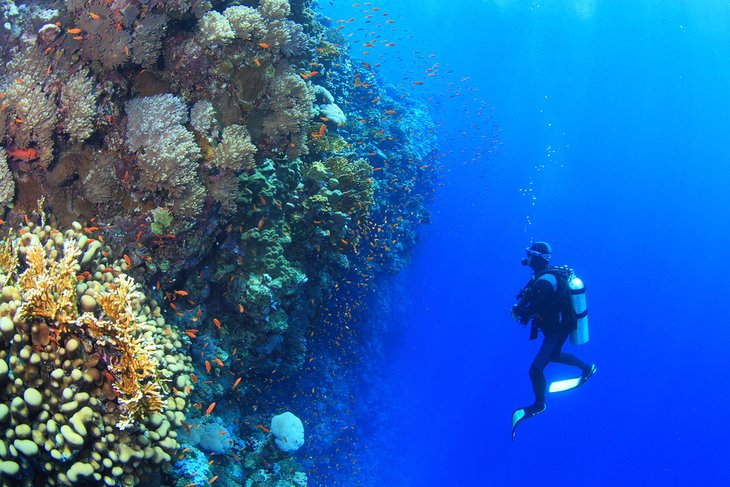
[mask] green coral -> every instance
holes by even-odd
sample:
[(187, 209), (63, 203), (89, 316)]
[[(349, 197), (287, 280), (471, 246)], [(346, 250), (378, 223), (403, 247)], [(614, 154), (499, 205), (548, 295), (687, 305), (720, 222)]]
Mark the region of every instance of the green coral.
[(173, 221), (173, 217), (168, 209), (158, 207), (151, 211), (152, 217), (152, 221), (150, 225), (150, 230), (154, 233), (158, 235), (168, 233)]

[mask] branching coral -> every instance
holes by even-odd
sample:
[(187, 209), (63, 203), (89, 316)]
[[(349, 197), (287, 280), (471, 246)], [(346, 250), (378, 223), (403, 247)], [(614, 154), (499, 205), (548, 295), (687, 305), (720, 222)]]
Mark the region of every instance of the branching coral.
[(141, 293), (137, 290), (137, 286), (129, 276), (122, 274), (115, 278), (115, 285), (112, 291), (98, 293), (95, 298), (103, 314), (101, 320), (88, 311), (78, 318), (77, 325), (87, 330), (101, 348), (111, 346), (116, 353), (116, 358), (109, 363), (108, 367), (115, 380), (113, 386), (120, 396), (119, 400), (125, 412), (118, 425), (119, 429), (124, 429), (143, 416), (163, 410), (164, 404), (160, 382), (159, 364), (155, 357), (157, 350), (155, 343), (143, 336), (139, 336), (137, 319), (132, 306), (141, 299)]
[(75, 323), (78, 316), (77, 304), (75, 263), (81, 252), (73, 241), (64, 243), (63, 254), (61, 260), (56, 260), (52, 254), (48, 255), (44, 247), (36, 243), (27, 248), (25, 259), (26, 269), (18, 278), (18, 284), (23, 302), (19, 310), (19, 316), (24, 320), (37, 319), (43, 319), (55, 329), (56, 334), (67, 333), (71, 324)]
[(17, 249), (15, 243), (10, 240), (3, 240), (0, 244), (0, 285), (4, 286), (15, 276), (18, 264)]

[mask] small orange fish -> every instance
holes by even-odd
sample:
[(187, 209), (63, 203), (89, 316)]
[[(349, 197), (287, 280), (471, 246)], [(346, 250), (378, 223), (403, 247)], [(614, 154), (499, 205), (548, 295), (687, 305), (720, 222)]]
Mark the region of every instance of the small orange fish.
[(131, 267), (132, 265), (130, 257), (128, 255), (124, 254), (123, 257), (128, 267)]
[(189, 330), (185, 330), (185, 334), (189, 336), (189, 337), (193, 339), (197, 338), (196, 332), (197, 334), (198, 330), (196, 329), (187, 329)]
[(257, 225), (257, 229), (260, 230), (262, 230), (264, 226), (265, 222), (265, 218), (266, 217), (262, 216), (259, 221)]
[(93, 13), (95, 12), (90, 11), (89, 14), (91, 18), (95, 20), (99, 20), (101, 17), (97, 14)]
[(390, 109), (385, 111), (386, 114), (390, 114), (391, 115), (396, 113), (396, 111), (391, 109)]
[(255, 57), (253, 61), (256, 66), (259, 67), (261, 66), (261, 62), (256, 58)]
[(271, 48), (270, 47), (270, 45), (266, 43), (262, 43), (264, 42), (260, 43), (259, 42), (259, 46), (265, 49)]
[(181, 296), (187, 296), (189, 293), (187, 291), (181, 290), (175, 290), (174, 293)]
[(216, 402), (212, 402), (208, 407), (206, 411), (205, 416), (207, 416), (212, 412), (216, 405)]
[(215, 318), (214, 317), (213, 321), (216, 327), (220, 330), (221, 328), (221, 323), (219, 319)]
[(80, 34), (82, 32), (81, 29), (77, 28), (70, 28), (72, 29), (67, 29), (67, 33), (74, 35)]
[(238, 377), (236, 381), (234, 383), (232, 387), (235, 391), (236, 388), (240, 383), (242, 379), (241, 377)]
[(255, 427), (261, 430), (265, 433), (270, 433), (270, 429), (266, 427), (261, 424), (257, 424)]
[(223, 361), (219, 358), (215, 357), (217, 358), (214, 358), (214, 362), (220, 366), (220, 367), (224, 367), (225, 365)]
[(218, 476), (217, 475), (213, 477), (208, 481), (208, 484), (212, 484), (214, 482), (218, 479)]
[(210, 374), (211, 370), (211, 365), (209, 361), (207, 360), (205, 360), (205, 367), (208, 374)]
[(240, 313), (244, 313), (245, 312), (245, 308), (244, 308), (243, 304), (239, 304), (239, 311)]
[(35, 149), (31, 148), (25, 149), (16, 149), (7, 153), (9, 157), (17, 161), (29, 162), (39, 157), (38, 153)]

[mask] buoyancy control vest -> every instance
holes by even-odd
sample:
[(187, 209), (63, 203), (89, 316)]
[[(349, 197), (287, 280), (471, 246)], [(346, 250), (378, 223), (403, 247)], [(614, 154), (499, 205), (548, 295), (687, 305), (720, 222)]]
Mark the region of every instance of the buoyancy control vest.
[(570, 330), (570, 339), (572, 344), (581, 345), (589, 341), (589, 335), (585, 286), (582, 280), (576, 276), (573, 270), (567, 266), (551, 266), (537, 273), (532, 280), (533, 283), (545, 275), (550, 274), (556, 278), (555, 297), (552, 304), (561, 311), (561, 324)]

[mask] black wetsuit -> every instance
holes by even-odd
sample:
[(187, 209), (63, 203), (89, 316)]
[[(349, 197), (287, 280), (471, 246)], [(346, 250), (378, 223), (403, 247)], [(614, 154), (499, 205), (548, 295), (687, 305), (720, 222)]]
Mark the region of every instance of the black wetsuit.
[(546, 379), (543, 372), (549, 362), (556, 362), (577, 367), (587, 374), (592, 367), (570, 353), (562, 352), (562, 346), (576, 326), (575, 317), (570, 308), (570, 300), (562, 298), (567, 290), (567, 283), (565, 279), (559, 279), (548, 269), (536, 273), (532, 280), (527, 284), (518, 297), (519, 301), (513, 308), (513, 312), (524, 325), (532, 321), (532, 327), (531, 338), (537, 338), (537, 329), (542, 330), (544, 337), (542, 345), (530, 367), (529, 372), (535, 397), (535, 405), (543, 406), (545, 402)]

